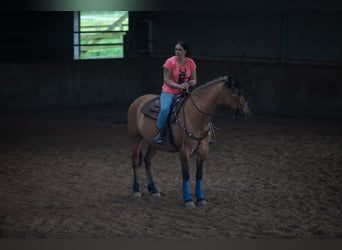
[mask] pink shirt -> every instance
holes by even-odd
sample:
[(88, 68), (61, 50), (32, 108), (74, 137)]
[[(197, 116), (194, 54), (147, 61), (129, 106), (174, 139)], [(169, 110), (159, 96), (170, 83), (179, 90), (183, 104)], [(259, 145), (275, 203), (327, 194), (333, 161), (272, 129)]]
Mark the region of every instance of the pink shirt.
[[(163, 68), (165, 68), (169, 69), (170, 73), (170, 79), (174, 82), (181, 84), (190, 80), (191, 72), (192, 72), (196, 69), (196, 65), (194, 61), (190, 58), (185, 57), (185, 64), (182, 66), (179, 65), (176, 60), (176, 56), (172, 56), (166, 60), (163, 66)], [(181, 93), (183, 91), (180, 89), (171, 87), (165, 83), (163, 83), (162, 90), (164, 92), (175, 94)]]

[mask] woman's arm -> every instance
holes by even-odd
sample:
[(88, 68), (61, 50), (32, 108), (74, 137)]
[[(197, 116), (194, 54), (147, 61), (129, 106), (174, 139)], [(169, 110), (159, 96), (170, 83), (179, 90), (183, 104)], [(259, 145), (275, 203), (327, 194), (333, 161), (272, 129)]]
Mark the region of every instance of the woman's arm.
[(170, 78), (171, 73), (169, 69), (164, 67), (163, 74), (164, 78), (164, 82), (171, 87), (175, 88), (184, 89), (186, 88), (186, 86), (183, 82), (183, 84), (179, 84), (172, 81)]
[(197, 84), (197, 79), (196, 68), (193, 72), (192, 70), (188, 83), (190, 86), (193, 86)]

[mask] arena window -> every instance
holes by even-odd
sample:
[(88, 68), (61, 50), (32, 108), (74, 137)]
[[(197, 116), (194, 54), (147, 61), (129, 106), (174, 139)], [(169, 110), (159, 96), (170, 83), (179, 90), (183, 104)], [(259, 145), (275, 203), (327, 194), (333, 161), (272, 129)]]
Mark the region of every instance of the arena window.
[(129, 29), (129, 18), (128, 11), (78, 11), (74, 13), (74, 59), (91, 59), (114, 58), (124, 58), (124, 36)]

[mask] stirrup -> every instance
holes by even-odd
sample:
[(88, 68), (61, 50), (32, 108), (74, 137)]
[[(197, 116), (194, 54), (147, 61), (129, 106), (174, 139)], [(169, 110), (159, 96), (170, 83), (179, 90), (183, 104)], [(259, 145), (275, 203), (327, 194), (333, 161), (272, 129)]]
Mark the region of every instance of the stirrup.
[(155, 144), (162, 145), (164, 143), (165, 137), (162, 137), (159, 132), (153, 139), (153, 141)]

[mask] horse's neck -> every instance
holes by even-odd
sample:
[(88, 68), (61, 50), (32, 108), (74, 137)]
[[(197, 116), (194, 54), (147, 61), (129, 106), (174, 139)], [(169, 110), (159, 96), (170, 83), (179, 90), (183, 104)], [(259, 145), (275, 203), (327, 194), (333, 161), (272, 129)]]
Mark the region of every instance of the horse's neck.
[(191, 120), (193, 124), (197, 124), (196, 127), (205, 126), (210, 122), (213, 116), (216, 112), (220, 105), (220, 96), (222, 93), (222, 84), (218, 84), (202, 89), (198, 89), (197, 91), (192, 93), (190, 97), (188, 98), (186, 108), (185, 106), (186, 113), (190, 116), (188, 120)]
[(211, 114), (215, 114), (217, 110), (220, 106), (221, 104), (220, 102), (223, 88), (222, 84), (219, 83), (214, 85), (207, 88), (201, 89), (196, 93), (192, 96), (194, 101), (200, 110), (204, 113)]

